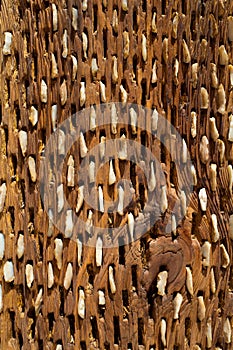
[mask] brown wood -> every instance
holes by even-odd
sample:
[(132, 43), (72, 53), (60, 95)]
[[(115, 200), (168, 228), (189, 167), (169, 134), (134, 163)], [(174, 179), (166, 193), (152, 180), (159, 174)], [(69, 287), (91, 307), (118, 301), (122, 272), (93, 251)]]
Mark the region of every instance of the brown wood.
[[(219, 47), (224, 44), (230, 62), (233, 66), (233, 41), (229, 40), (228, 17), (233, 15), (233, 2), (229, 0), (186, 1), (168, 0), (128, 1), (128, 11), (122, 11), (121, 0), (88, 0), (87, 10), (82, 12), (80, 0), (54, 1), (58, 11), (58, 31), (53, 31), (51, 1), (1, 0), (0, 64), (1, 111), (0, 140), (0, 183), (6, 183), (7, 195), (3, 211), (0, 215), (0, 231), (6, 236), (4, 257), (0, 264), (0, 280), (3, 296), (3, 308), (0, 314), (0, 349), (59, 349), (58, 343), (65, 349), (200, 349), (212, 348), (232, 349), (223, 328), (228, 317), (232, 330), (233, 320), (232, 244), (229, 232), (229, 217), (233, 212), (232, 196), (229, 190), (228, 165), (233, 165), (232, 144), (228, 139), (229, 117), (233, 110), (233, 96), (228, 65), (219, 65)], [(177, 229), (177, 238), (164, 232), (166, 220), (178, 195), (172, 185), (176, 184), (176, 176), (171, 175), (171, 157), (168, 151), (160, 158), (166, 176), (169, 204), (168, 212), (142, 237), (123, 248), (104, 248), (102, 266), (98, 269), (95, 262), (95, 248), (83, 246), (81, 267), (77, 261), (77, 245), (74, 240), (66, 239), (55, 227), (52, 237), (47, 237), (48, 217), (41, 203), (38, 178), (36, 184), (31, 181), (28, 170), (28, 156), (35, 157), (37, 174), (43, 149), (52, 132), (51, 105), (58, 104), (58, 124), (80, 109), (80, 82), (86, 80), (86, 107), (100, 104), (99, 81), (106, 83), (106, 102), (119, 101), (121, 83), (128, 91), (128, 102), (155, 108), (171, 122), (186, 141), (197, 173), (197, 181), (185, 217)], [(218, 82), (223, 84), (226, 96), (226, 110), (223, 115), (218, 112), (218, 89), (211, 86), (211, 63), (216, 63)], [(220, 139), (225, 143), (224, 161), (220, 160), (218, 141), (211, 140), (209, 118), (215, 116)], [(117, 199), (117, 187), (110, 191), (107, 184), (108, 164), (98, 172), (98, 181), (104, 184), (104, 199)], [(139, 210), (137, 203), (140, 199), (139, 184), (146, 181), (138, 163), (135, 168), (136, 186), (132, 209), (137, 217)], [(199, 147), (203, 134), (209, 138), (210, 157), (205, 165), (200, 160)], [(157, 294), (157, 277), (162, 268), (168, 271), (166, 293), (163, 297)], [(58, 269), (54, 253), (54, 242), (57, 237), (63, 239), (63, 262), (61, 270)], [(203, 267), (201, 248), (205, 240), (211, 243), (211, 258), (209, 267)], [(10, 284), (4, 280), (3, 267), (7, 260), (13, 261), (15, 278)], [(78, 315), (79, 287), (84, 288), (86, 309), (83, 321)], [(157, 155), (161, 155), (159, 141), (146, 132), (147, 146)], [(22, 155), (18, 137), (20, 129), (27, 131), (28, 143), (26, 155)], [(210, 163), (217, 163), (217, 190), (213, 193), (210, 183)], [(71, 286), (67, 292), (63, 286), (67, 266), (70, 261), (73, 267), (73, 277)], [(212, 242), (211, 214), (216, 214), (220, 238), (216, 243)], [(115, 165), (117, 177), (130, 177), (130, 161), (122, 168), (119, 160)], [(78, 184), (76, 175), (74, 188), (65, 190), (73, 208), (76, 208)], [(206, 188), (208, 201), (206, 214), (201, 211), (198, 195), (201, 188)], [(174, 308), (173, 299), (180, 292), (183, 298), (178, 320), (173, 320)], [(12, 32), (11, 54), (3, 55), (4, 32)], [(99, 143), (101, 130), (97, 128), (95, 133), (85, 135), (89, 148)], [(191, 267), (193, 280), (194, 293), (191, 297), (186, 286), (186, 267)], [(25, 271), (27, 263), (33, 264), (34, 278), (31, 288), (26, 285)], [(112, 294), (109, 287), (108, 272), (109, 264), (114, 266), (116, 293)], [(123, 31), (129, 32), (130, 47), (128, 59), (123, 59)], [(19, 233), (24, 235), (25, 252), (22, 258), (18, 259), (16, 250)], [(197, 319), (198, 298), (203, 295), (206, 312), (203, 321)], [(201, 86), (207, 89), (210, 101), (208, 109), (201, 109)], [(118, 82), (112, 84), (112, 58), (115, 54), (118, 59)], [(33, 104), (38, 110), (38, 123), (33, 127), (29, 120), (29, 109)], [(59, 77), (51, 79), (51, 52), (56, 56)], [(42, 78), (46, 81), (48, 89), (47, 103), (41, 103), (40, 90)], [(191, 113), (194, 109), (197, 114), (197, 137), (191, 137)], [(94, 216), (94, 224), (105, 228), (108, 224), (108, 214)], [(225, 245), (231, 262), (226, 268), (222, 268), (221, 244)], [(65, 28), (68, 34), (68, 56), (62, 57), (62, 38)], [(65, 79), (67, 86), (67, 101), (62, 107), (60, 99), (60, 87)], [(162, 344), (160, 326), (162, 317), (167, 322), (166, 347)], [(53, 265), (54, 285), (48, 289), (47, 272), (49, 261)], [(172, 21), (176, 11), (179, 17), (177, 38), (172, 38)], [(72, 54), (79, 60), (77, 78), (72, 82)], [(147, 37), (147, 62), (142, 62), (142, 33)], [(77, 142), (72, 148), (76, 170), (81, 163)], [(193, 63), (199, 63), (197, 84), (194, 88), (191, 71)], [(185, 38), (192, 60), (185, 64), (182, 45)], [(94, 80), (90, 69), (92, 56), (97, 57), (98, 71)], [(101, 309), (98, 304), (98, 292), (101, 288), (105, 292), (106, 306)], [(35, 313), (35, 301), (41, 287), (43, 291), (42, 307)], [(72, 7), (78, 8), (78, 26), (76, 31), (72, 26)], [(87, 60), (83, 55), (82, 32), (88, 35)], [(167, 63), (162, 54), (163, 38), (169, 38)], [(151, 78), (154, 59), (157, 60), (157, 83), (151, 84)], [(118, 33), (113, 32), (112, 21), (114, 8), (118, 14)], [(128, 217), (113, 214), (114, 223), (123, 226)], [(210, 290), (211, 268), (215, 272), (216, 290), (213, 294)], [(208, 345), (206, 334), (210, 317), (212, 328), (212, 344)], [(79, 215), (85, 220), (90, 208), (84, 203)], [(179, 60), (178, 82), (174, 77), (174, 58)], [(157, 34), (152, 32), (151, 22), (154, 11), (156, 15)], [(122, 229), (121, 236), (128, 242), (128, 230)], [(112, 138), (109, 125), (105, 130), (107, 137)], [(142, 142), (139, 131), (135, 140)], [(202, 40), (206, 40), (206, 52)], [(120, 126), (116, 136), (120, 137)]]

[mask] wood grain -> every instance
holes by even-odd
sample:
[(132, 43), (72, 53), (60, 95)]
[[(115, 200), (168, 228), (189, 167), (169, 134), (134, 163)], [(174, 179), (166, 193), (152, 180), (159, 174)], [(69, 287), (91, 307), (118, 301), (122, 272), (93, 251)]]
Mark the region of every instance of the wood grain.
[[(121, 0), (88, 0), (87, 10), (83, 13), (80, 0), (54, 1), (58, 11), (58, 30), (53, 32), (52, 17), (52, 1), (1, 0), (0, 13), (1, 32), (0, 37), (0, 104), (0, 183), (6, 183), (7, 193), (4, 209), (0, 216), (0, 231), (5, 235), (5, 253), (0, 265), (0, 282), (3, 294), (3, 308), (0, 314), (0, 349), (59, 349), (59, 343), (65, 349), (146, 349), (195, 349), (195, 344), (207, 349), (207, 321), (211, 316), (212, 334), (212, 348), (232, 349), (232, 343), (227, 344), (223, 329), (227, 316), (233, 326), (232, 243), (229, 236), (229, 217), (233, 212), (232, 196), (229, 190), (229, 179), (227, 166), (233, 162), (232, 143), (228, 140), (229, 116), (233, 111), (233, 98), (228, 65), (219, 65), (219, 46), (224, 45), (229, 58), (229, 64), (233, 64), (233, 42), (228, 40), (227, 18), (233, 14), (233, 3), (229, 0), (186, 1), (168, 0), (128, 1), (128, 11), (122, 11)], [(102, 267), (95, 267), (95, 248), (83, 245), (82, 266), (78, 266), (76, 241), (67, 239), (54, 227), (52, 237), (47, 236), (49, 221), (41, 202), (38, 180), (34, 184), (30, 179), (27, 160), (30, 155), (35, 159), (37, 172), (44, 148), (52, 132), (51, 105), (58, 104), (58, 124), (80, 109), (80, 81), (86, 84), (86, 107), (100, 104), (100, 80), (106, 85), (106, 102), (118, 102), (120, 98), (120, 84), (124, 86), (128, 94), (128, 102), (156, 109), (172, 123), (185, 140), (197, 173), (197, 184), (194, 188), (186, 214), (177, 229), (176, 236), (164, 232), (168, 217), (179, 194), (176, 190), (177, 178), (172, 168), (171, 156), (168, 151), (161, 151), (161, 142), (149, 133), (145, 134), (146, 145), (158, 157), (165, 174), (169, 204), (167, 213), (142, 237), (129, 244), (128, 232), (124, 225), (127, 221), (127, 213), (121, 217), (115, 212), (112, 217), (114, 225), (123, 227), (119, 236), (125, 243), (124, 247), (104, 248)], [(135, 185), (135, 197), (129, 209), (137, 216), (147, 193), (147, 186), (140, 163), (133, 168), (132, 163), (115, 160), (116, 177), (130, 178)], [(218, 90), (210, 86), (211, 63), (216, 63), (218, 81), (223, 84), (226, 96), (226, 110), (224, 114), (218, 113)], [(103, 185), (104, 199), (117, 199), (117, 186), (110, 190), (105, 175), (110, 170), (107, 163), (98, 173), (98, 182)], [(215, 117), (220, 140), (224, 141), (225, 153), (222, 162), (217, 144), (210, 138), (209, 117)], [(208, 136), (210, 157), (206, 165), (200, 161), (199, 146), (203, 135)], [(157, 275), (164, 269), (168, 271), (166, 294), (162, 297), (157, 294)], [(63, 262), (61, 270), (58, 269), (54, 253), (54, 241), (58, 236), (63, 242)], [(8, 284), (3, 278), (3, 267), (7, 260), (13, 261), (15, 280)], [(88, 132), (85, 137), (88, 147), (98, 146), (102, 130), (98, 127), (94, 133)], [(211, 243), (210, 265), (203, 268), (201, 248), (205, 240)], [(74, 188), (64, 188), (72, 208), (76, 208), (78, 181), (76, 173)], [(217, 216), (220, 239), (215, 243), (211, 242), (211, 216), (214, 212)], [(27, 130), (28, 140), (26, 157), (22, 155), (18, 139), (19, 130)], [(78, 300), (79, 288), (83, 288), (85, 295), (85, 319), (78, 317)], [(178, 320), (173, 319), (174, 308), (173, 301), (177, 292), (182, 293), (183, 299)], [(3, 55), (4, 34), (7, 30), (13, 34), (10, 56)], [(210, 186), (210, 163), (217, 163), (217, 190), (213, 192)], [(25, 267), (28, 262), (33, 265), (34, 279), (31, 289), (26, 286)], [(199, 190), (204, 187), (208, 198), (207, 211), (202, 213), (198, 198)], [(69, 261), (73, 267), (73, 278), (69, 290), (64, 289), (64, 278)], [(198, 295), (204, 298), (206, 313), (203, 322), (197, 319)], [(190, 296), (186, 286), (186, 266), (192, 269), (194, 295)], [(24, 235), (25, 252), (21, 259), (17, 258), (16, 250), (19, 233)], [(112, 294), (109, 287), (108, 272), (109, 265), (114, 266), (116, 293)], [(94, 214), (94, 224), (108, 228), (110, 216)], [(201, 109), (201, 87), (207, 88), (210, 103), (208, 109)], [(75, 143), (70, 152), (74, 158), (76, 172), (80, 165), (79, 144)], [(33, 127), (29, 120), (29, 111), (32, 104), (38, 109), (38, 123)], [(220, 244), (224, 244), (230, 258), (230, 265), (223, 269)], [(66, 28), (68, 35), (68, 57), (62, 58), (62, 36)], [(129, 34), (129, 56), (123, 60), (123, 31)], [(112, 81), (112, 55), (118, 59), (118, 79), (115, 85)], [(197, 112), (197, 137), (191, 137), (191, 111)], [(47, 103), (41, 103), (40, 90), (42, 78), (46, 82), (48, 89)], [(49, 261), (53, 265), (54, 283), (53, 288), (48, 288), (47, 269)], [(160, 326), (162, 317), (167, 321), (166, 347), (162, 344)], [(51, 52), (55, 55), (59, 77), (51, 78)], [(67, 102), (62, 106), (60, 99), (60, 87), (64, 80), (67, 86)], [(192, 61), (184, 63), (182, 46), (183, 38), (189, 49)], [(76, 80), (72, 80), (72, 54), (79, 60)], [(197, 86), (193, 87), (191, 71), (193, 63), (198, 63)], [(142, 59), (142, 33), (147, 37), (147, 62)], [(78, 26), (76, 31), (72, 26), (72, 7), (78, 8)], [(176, 11), (178, 15), (177, 39), (172, 36), (172, 22)], [(82, 32), (88, 36), (87, 60), (83, 57)], [(43, 295), (39, 313), (35, 314), (35, 302), (41, 287)], [(91, 57), (97, 57), (98, 71), (93, 79), (91, 72)], [(118, 33), (114, 32), (112, 25), (113, 12), (116, 8), (118, 16)], [(98, 305), (98, 290), (104, 291), (106, 302), (105, 308)], [(151, 84), (153, 61), (157, 60), (157, 82)], [(162, 46), (164, 38), (168, 38), (168, 56), (165, 62)], [(90, 208), (85, 202), (79, 216), (86, 220)], [(210, 289), (211, 268), (214, 272), (216, 286), (215, 294)], [(151, 22), (154, 11), (156, 15), (157, 34), (152, 32)], [(178, 77), (174, 78), (175, 57), (179, 62)], [(109, 125), (105, 127), (106, 138), (113, 138)], [(172, 153), (177, 151), (175, 141), (170, 139)], [(138, 132), (135, 139), (141, 143), (144, 137)], [(121, 137), (119, 125), (115, 138)], [(126, 136), (132, 138), (130, 127)], [(105, 243), (112, 239), (106, 235)], [(207, 44), (205, 50), (202, 38)], [(76, 226), (74, 236), (79, 232)]]

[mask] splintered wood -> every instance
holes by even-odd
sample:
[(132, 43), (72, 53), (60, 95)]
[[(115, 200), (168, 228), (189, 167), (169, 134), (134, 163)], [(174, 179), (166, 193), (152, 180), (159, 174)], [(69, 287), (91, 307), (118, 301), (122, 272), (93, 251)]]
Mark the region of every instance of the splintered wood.
[[(146, 349), (232, 349), (233, 303), (232, 242), (233, 236), (232, 166), (233, 155), (233, 2), (229, 0), (172, 0), (55, 0), (41, 1), (1, 0), (0, 61), (1, 65), (0, 94), (0, 303), (0, 349)], [(48, 173), (48, 181), (56, 190), (58, 211), (64, 216), (65, 234), (59, 232), (52, 222), (54, 216), (53, 207), (46, 214), (41, 200), (39, 186), (39, 164), (49, 137), (66, 118), (90, 106), (90, 132), (79, 131), (80, 139), (69, 152), (63, 172), (64, 184), (56, 183), (56, 174)], [(112, 160), (100, 170), (96, 187), (99, 214), (85, 202), (83, 184), (78, 183), (77, 168), (92, 146), (100, 143), (100, 159), (104, 158), (108, 138), (120, 138), (121, 146), (118, 159)], [(172, 123), (184, 140), (180, 150), (184, 168), (190, 151), (194, 188), (190, 199), (182, 188), (177, 190), (178, 178), (169, 153), (156, 137), (159, 114)], [(152, 135), (137, 128), (137, 110), (130, 109), (131, 127), (119, 125), (116, 107), (112, 105), (110, 126), (99, 128), (96, 123), (96, 104), (117, 101), (142, 105), (152, 110)], [(126, 226), (119, 238), (119, 247), (105, 248), (111, 237), (96, 236), (96, 246), (88, 247), (72, 220), (72, 211), (63, 212), (65, 196), (86, 223), (86, 236), (91, 237), (93, 224), (103, 227)], [(156, 155), (165, 175), (165, 182), (158, 181), (155, 164), (150, 164), (148, 185), (142, 173), (143, 165), (128, 161), (125, 139), (136, 139)], [(163, 215), (143, 237), (138, 237), (134, 226), (149, 195), (157, 186), (161, 187), (160, 209)], [(135, 203), (127, 213), (124, 209), (124, 188), (117, 183), (121, 177), (131, 178)], [(183, 219), (180, 223), (175, 215), (171, 215), (171, 233), (165, 230), (165, 221), (177, 197)], [(86, 171), (94, 185), (99, 163), (92, 158)], [(67, 134), (60, 128), (57, 151), (60, 156), (64, 155)], [(105, 200), (118, 200), (116, 214), (105, 213)], [(176, 146), (176, 139), (171, 137), (170, 142), (172, 152)]]

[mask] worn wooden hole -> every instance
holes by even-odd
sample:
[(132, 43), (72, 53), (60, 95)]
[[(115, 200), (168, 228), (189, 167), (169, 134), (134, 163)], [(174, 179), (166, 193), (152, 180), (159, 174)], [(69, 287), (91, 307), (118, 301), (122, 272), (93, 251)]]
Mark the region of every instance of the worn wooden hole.
[(145, 344), (144, 339), (144, 323), (143, 318), (138, 318), (138, 343), (139, 345), (143, 345)]
[(195, 41), (196, 41), (197, 36), (196, 23), (196, 12), (194, 11), (192, 11), (191, 14), (190, 30), (192, 40)]
[(19, 343), (20, 349), (23, 347), (23, 339), (22, 332), (19, 330), (17, 333)]
[(166, 108), (167, 104), (167, 98), (166, 87), (164, 83), (162, 86), (161, 97), (161, 101), (162, 99), (163, 106), (165, 106), (164, 110), (165, 110), (166, 113), (167, 106)]
[(52, 312), (50, 313), (48, 313), (49, 330), (49, 332), (50, 332), (52, 333), (54, 325), (55, 320), (54, 315), (54, 313)]
[(119, 245), (118, 249), (119, 255), (119, 264), (124, 265), (125, 265), (125, 248), (124, 246), (125, 242), (125, 238), (122, 236), (121, 235), (118, 239), (118, 243)]
[(183, 0), (182, 1), (182, 12), (185, 16), (186, 15), (187, 7), (187, 1)]
[(130, 177), (133, 187), (136, 188), (136, 177), (137, 179), (136, 170), (136, 166), (135, 161), (133, 158), (130, 163)]
[(185, 318), (185, 335), (188, 341), (189, 346), (190, 345), (191, 333), (191, 329), (192, 329), (191, 325), (191, 321), (189, 317)]
[(145, 147), (141, 147), (141, 156), (142, 160), (146, 159), (147, 151), (146, 151), (148, 147), (148, 136), (146, 131), (141, 131), (140, 135), (141, 141), (141, 145)]
[(59, 286), (60, 301), (60, 305), (59, 312), (60, 316), (64, 316), (64, 299), (65, 301), (64, 296), (64, 288), (61, 286)]
[(137, 265), (132, 265), (131, 269), (132, 277), (132, 285), (133, 291), (137, 292), (138, 288), (138, 283), (137, 268), (138, 268)]
[(113, 318), (114, 332), (114, 344), (120, 344), (121, 337), (120, 332), (120, 327), (119, 318), (118, 316), (114, 316)]
[(11, 330), (12, 338), (16, 338), (16, 334), (15, 323), (15, 312), (10, 310), (9, 309), (9, 313), (11, 325)]
[(107, 28), (103, 28), (103, 57), (106, 58), (108, 57), (108, 33)]
[(109, 342), (105, 341), (104, 344), (104, 350), (110, 350), (110, 346)]
[(95, 340), (98, 340), (99, 338), (99, 332), (96, 318), (95, 316), (91, 316), (91, 323), (92, 331), (92, 335)]
[(35, 337), (36, 323), (36, 317), (35, 310), (32, 306), (27, 313), (28, 318), (32, 320), (31, 325), (29, 329), (31, 330), (31, 335), (33, 339)]
[(94, 269), (92, 264), (89, 264), (87, 267), (88, 278), (88, 282), (93, 288), (95, 275)]
[(8, 210), (9, 210), (10, 215), (11, 225), (14, 232), (15, 222), (15, 208), (11, 206), (10, 206)]
[(165, 15), (166, 14), (167, 2), (166, 0), (161, 0), (161, 11), (162, 15)]
[(74, 315), (69, 315), (68, 317), (69, 323), (70, 332), (71, 338), (72, 336), (74, 340), (75, 336), (75, 319)]
[(81, 350), (87, 350), (86, 342), (85, 341), (82, 341), (80, 342)]
[(137, 82), (137, 74), (138, 60), (138, 55), (135, 54), (133, 57), (133, 70), (134, 78)]
[(13, 175), (11, 179), (13, 181), (14, 181), (17, 174), (17, 158), (15, 154), (11, 154), (11, 162), (13, 169)]
[(202, 17), (206, 16), (205, 15), (206, 9), (206, 3), (204, 2), (202, 2), (199, 4), (200, 8), (200, 12)]
[(133, 29), (135, 33), (138, 31), (138, 20), (137, 15), (138, 17), (138, 11), (136, 7), (135, 7), (133, 11)]
[(122, 290), (122, 294), (123, 306), (128, 309), (129, 307), (129, 299), (128, 290)]
[(142, 79), (141, 86), (142, 94), (141, 101), (141, 105), (146, 106), (147, 96), (148, 98), (147, 93), (147, 83), (146, 79)]
[(99, 5), (95, 4), (93, 6), (93, 18), (92, 16), (93, 20), (93, 32), (96, 32), (97, 31), (98, 21), (98, 6)]
[(161, 137), (160, 152), (160, 159), (161, 163), (166, 163), (167, 153), (167, 148), (165, 146), (165, 135), (162, 135)]
[(142, 0), (142, 11), (145, 12), (147, 11), (147, 0)]

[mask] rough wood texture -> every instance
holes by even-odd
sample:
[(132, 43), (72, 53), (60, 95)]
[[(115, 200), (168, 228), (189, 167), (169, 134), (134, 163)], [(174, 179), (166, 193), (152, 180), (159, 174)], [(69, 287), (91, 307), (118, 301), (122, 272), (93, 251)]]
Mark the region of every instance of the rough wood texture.
[[(83, 12), (80, 0), (54, 1), (58, 14), (58, 28), (53, 30), (52, 1), (1, 0), (0, 64), (1, 116), (0, 181), (6, 183), (7, 193), (4, 208), (0, 215), (0, 228), (5, 238), (5, 252), (0, 264), (0, 276), (3, 298), (3, 305), (0, 316), (0, 349), (60, 349), (59, 343), (66, 349), (200, 349), (211, 348), (232, 349), (231, 334), (233, 320), (232, 243), (230, 239), (229, 217), (233, 212), (232, 187), (227, 166), (233, 163), (233, 144), (228, 139), (229, 117), (233, 109), (233, 79), (231, 75), (233, 62), (233, 27), (232, 23), (233, 3), (229, 0), (186, 1), (128, 0), (128, 10), (123, 12), (121, 0), (87, 0), (87, 10)], [(64, 238), (54, 227), (52, 236), (48, 238), (48, 218), (41, 204), (38, 182), (31, 181), (28, 168), (28, 156), (35, 158), (37, 172), (44, 145), (52, 132), (51, 107), (56, 103), (58, 108), (58, 124), (80, 109), (80, 82), (86, 83), (86, 100), (83, 108), (100, 103), (100, 80), (106, 85), (106, 102), (119, 101), (121, 83), (128, 93), (128, 101), (156, 109), (174, 125), (187, 142), (197, 175), (197, 181), (189, 207), (175, 237), (164, 233), (164, 218), (143, 237), (127, 246), (127, 232), (121, 232), (126, 245), (122, 248), (104, 249), (103, 265), (96, 268), (94, 248), (83, 247), (81, 267), (78, 263), (76, 241)], [(160, 159), (165, 170), (170, 204), (177, 195), (173, 186), (176, 180), (171, 168), (170, 155), (162, 150)], [(169, 271), (164, 296), (158, 295), (157, 276), (164, 270)], [(54, 253), (55, 238), (63, 240), (62, 267), (58, 269)], [(155, 152), (159, 150), (160, 143), (149, 135), (137, 135), (137, 139), (143, 142)], [(15, 279), (9, 283), (4, 280), (3, 267), (8, 260), (13, 262)], [(85, 291), (85, 318), (78, 316), (79, 287)], [(135, 166), (136, 199), (143, 196), (139, 184), (143, 179), (139, 166)], [(206, 189), (208, 200), (206, 213), (202, 212), (198, 195), (201, 187)], [(203, 135), (209, 139), (209, 159), (198, 153)], [(216, 214), (220, 239), (213, 243), (211, 214)], [(73, 277), (68, 291), (63, 286), (68, 263), (72, 263)], [(27, 263), (33, 265), (34, 279), (31, 288), (27, 286), (25, 272)], [(112, 294), (109, 286), (108, 271), (110, 265), (114, 266), (116, 293)], [(10, 54), (3, 54), (5, 32), (13, 33)], [(27, 131), (27, 150), (23, 156), (19, 141), (19, 130)], [(102, 130), (97, 129), (95, 135), (85, 135), (88, 146), (98, 144)], [(77, 200), (77, 178), (74, 187), (65, 191), (74, 207)], [(178, 319), (173, 319), (175, 303), (178, 291), (183, 297)], [(197, 112), (197, 136), (191, 136), (191, 111)], [(25, 251), (20, 259), (17, 255), (17, 243), (20, 233), (24, 238)], [(47, 102), (42, 104), (40, 95), (42, 78), (48, 86)], [(29, 119), (29, 110), (32, 105), (38, 110), (38, 122), (33, 126)], [(112, 82), (112, 55), (118, 59), (118, 77)], [(49, 289), (47, 275), (49, 261), (53, 266), (54, 284)], [(210, 261), (203, 264), (202, 250), (207, 247), (206, 241), (210, 242)], [(210, 168), (211, 163), (217, 164), (217, 185), (215, 190)], [(60, 101), (60, 87), (65, 80), (67, 88), (67, 101)], [(77, 77), (72, 81), (72, 55), (78, 59)], [(142, 51), (142, 34), (147, 38), (147, 57), (144, 63)], [(91, 71), (91, 59), (97, 57), (98, 71), (93, 79)], [(101, 308), (98, 304), (98, 290), (104, 291), (106, 306)], [(67, 29), (68, 52), (66, 57), (61, 39)], [(123, 46), (124, 31), (128, 32), (129, 40), (128, 56)], [(108, 219), (105, 213), (101, 218), (94, 216), (95, 224), (105, 225)], [(76, 168), (80, 161), (78, 146), (72, 148)], [(214, 115), (219, 135), (211, 131), (210, 119)], [(72, 7), (78, 10), (77, 28), (72, 23)], [(87, 58), (83, 50), (83, 31), (88, 37)], [(118, 14), (118, 32), (112, 28), (114, 12)], [(152, 69), (156, 59), (157, 81), (152, 84)], [(161, 319), (166, 321), (165, 340), (161, 335)], [(130, 177), (130, 163), (126, 162), (123, 176)], [(115, 223), (122, 224), (127, 218), (114, 215)], [(193, 281), (193, 294), (186, 267), (190, 267)], [(85, 219), (89, 208), (85, 203), (80, 214)], [(57, 63), (57, 70), (52, 71), (52, 52)], [(198, 62), (197, 78), (191, 73)], [(179, 61), (179, 70), (176, 77), (174, 66)], [(109, 196), (109, 191), (104, 187), (104, 196)], [(101, 170), (99, 177), (103, 179), (105, 170)], [(204, 88), (208, 91), (209, 105), (207, 100)], [(155, 12), (155, 25), (151, 22)], [(110, 129), (106, 129), (106, 136), (110, 135)], [(38, 294), (42, 290), (41, 304)], [(229, 254), (229, 265), (225, 253)], [(120, 127), (116, 136), (120, 137)], [(225, 153), (221, 152), (225, 145)]]

